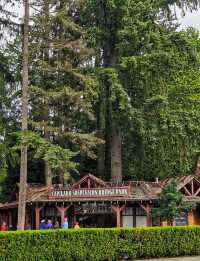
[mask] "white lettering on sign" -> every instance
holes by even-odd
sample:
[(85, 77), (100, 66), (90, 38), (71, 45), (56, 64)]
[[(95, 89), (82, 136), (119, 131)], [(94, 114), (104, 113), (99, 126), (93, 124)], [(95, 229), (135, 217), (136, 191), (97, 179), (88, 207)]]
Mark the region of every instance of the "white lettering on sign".
[(51, 197), (57, 198), (78, 197), (117, 197), (121, 197), (128, 196), (129, 194), (129, 187), (125, 187), (123, 188), (104, 188), (86, 189), (77, 189), (55, 190), (51, 191), (50, 196)]

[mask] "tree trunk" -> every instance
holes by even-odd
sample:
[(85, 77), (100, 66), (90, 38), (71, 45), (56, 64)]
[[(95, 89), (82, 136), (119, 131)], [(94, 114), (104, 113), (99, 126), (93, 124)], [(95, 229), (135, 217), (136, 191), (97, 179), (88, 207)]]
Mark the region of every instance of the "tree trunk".
[[(28, 127), (28, 44), (29, 22), (29, 0), (24, 0), (25, 11), (24, 16), (24, 22), (23, 43), (23, 61), (22, 82), (22, 130), (23, 132), (27, 131)], [(26, 198), (27, 176), (27, 146), (21, 146), (21, 155), (20, 176), (19, 198), (18, 213), (18, 220), (17, 229), (20, 230), (24, 230), (25, 224), (25, 220)]]
[(109, 72), (105, 71), (105, 73), (102, 77), (102, 83), (104, 87), (105, 95), (105, 104), (106, 110), (105, 115), (106, 113), (105, 120), (105, 130), (106, 128), (105, 137), (106, 142), (105, 147), (105, 155), (106, 171), (105, 175), (107, 180), (111, 180), (116, 182), (120, 182), (122, 179), (122, 154), (121, 156), (122, 150), (121, 137), (119, 127), (117, 126), (116, 125), (113, 114), (114, 106), (116, 111), (117, 111), (118, 105), (117, 100), (115, 106), (113, 103), (111, 99), (112, 93), (112, 75), (109, 74)]
[[(44, 44), (45, 48), (44, 53), (44, 58), (45, 62), (48, 62), (49, 60), (49, 48), (50, 50), (49, 43), (49, 19), (49, 0), (44, 0), (44, 11), (43, 9), (44, 15), (44, 25), (45, 29), (44, 40)], [(47, 103), (44, 99), (44, 113), (43, 117), (45, 122), (44, 127), (44, 138), (48, 140), (50, 139), (50, 134), (48, 130), (49, 114), (48, 101)], [(45, 160), (45, 171), (44, 169), (45, 175), (45, 182), (46, 186), (51, 186), (52, 184), (52, 171), (49, 162)], [(44, 74), (44, 79), (48, 81), (48, 75)]]
[(106, 140), (105, 147), (105, 176), (106, 180), (110, 180), (111, 178), (111, 154), (112, 140), (112, 136), (111, 136), (113, 120), (112, 119), (112, 101), (111, 103), (112, 87), (110, 81), (110, 75), (105, 75), (103, 85), (104, 83), (105, 99), (105, 108), (106, 106), (105, 113), (105, 142)]
[(52, 184), (52, 173), (51, 168), (48, 162), (49, 161), (45, 161), (45, 185), (47, 186), (51, 186)]
[(112, 129), (111, 144), (111, 180), (114, 182), (122, 182), (122, 145), (121, 136), (119, 131), (113, 127)]
[[(112, 180), (117, 182), (121, 181), (122, 177), (121, 160), (122, 160), (121, 151), (121, 137), (117, 134), (117, 130), (114, 130), (113, 127), (115, 124), (113, 117), (113, 105), (111, 101), (112, 92), (112, 88), (111, 84), (110, 79), (107, 79), (106, 86), (105, 85), (106, 91), (106, 132), (105, 136), (106, 142), (106, 146), (105, 144), (106, 150), (105, 149), (106, 157), (106, 177)], [(112, 35), (111, 39), (105, 43), (104, 47), (103, 56), (103, 64), (105, 68), (115, 68), (116, 64), (117, 56), (115, 43), (116, 39), (116, 31), (114, 31), (109, 33), (113, 34)], [(106, 29), (110, 30), (107, 21), (107, 16), (106, 12), (107, 8), (106, 6), (106, 2), (104, 2), (104, 13), (105, 25)]]
[[(101, 92), (100, 97), (101, 95), (98, 107), (97, 124), (97, 137), (103, 140), (104, 140), (105, 125), (104, 114), (104, 102), (102, 97), (103, 95)], [(97, 174), (99, 177), (103, 177), (105, 174), (105, 144), (99, 144), (97, 148)]]
[[(101, 89), (101, 91), (99, 95), (99, 102), (97, 106), (97, 137), (103, 140), (105, 139), (105, 117), (104, 108), (105, 104), (104, 97), (105, 96)], [(97, 175), (100, 177), (104, 177), (105, 173), (105, 144), (99, 144), (97, 148)], [(95, 67), (98, 67), (98, 69), (101, 65), (101, 52), (100, 48), (97, 48), (95, 52), (96, 52), (95, 61)]]
[[(44, 164), (45, 168), (44, 169), (45, 181), (45, 185), (47, 186), (51, 186), (52, 184), (52, 172), (51, 167), (48, 161), (46, 160), (44, 160)], [(50, 134), (47, 128), (49, 127), (44, 126), (44, 138), (47, 140), (51, 139), (50, 138)], [(48, 119), (48, 115), (49, 115), (48, 113), (49, 111), (47, 107), (49, 105), (45, 104), (44, 111), (44, 118), (47, 123)]]
[[(105, 148), (104, 144), (99, 144), (97, 150), (97, 175), (100, 177), (104, 177), (105, 173)], [(104, 138), (104, 131), (101, 129), (99, 129), (98, 132), (97, 137), (103, 140)]]

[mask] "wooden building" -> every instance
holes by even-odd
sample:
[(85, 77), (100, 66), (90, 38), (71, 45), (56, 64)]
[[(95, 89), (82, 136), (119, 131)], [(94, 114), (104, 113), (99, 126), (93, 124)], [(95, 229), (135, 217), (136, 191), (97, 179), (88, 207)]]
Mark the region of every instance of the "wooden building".
[[(69, 223), (71, 227), (78, 220), (82, 228), (83, 227), (122, 227), (145, 226), (162, 225), (159, 220), (152, 219), (151, 213), (151, 209), (158, 204), (158, 197), (162, 190), (171, 180), (169, 179), (163, 181), (151, 182), (134, 181), (118, 183), (106, 182), (90, 174), (88, 174), (74, 184), (66, 186), (58, 185), (54, 185), (51, 187), (40, 185), (29, 184), (27, 189), (26, 212), (26, 229), (38, 229), (41, 219), (50, 219), (54, 222), (58, 220), (61, 225), (67, 215)], [(177, 179), (178, 189), (183, 193), (186, 201), (196, 202), (196, 209), (187, 213), (175, 221), (177, 225), (187, 225), (200, 224), (200, 180), (194, 176), (186, 176)], [(9, 224), (16, 226), (18, 201), (17, 200), (18, 196), (16, 192), (16, 197), (14, 201), (9, 203), (0, 204), (0, 222), (6, 221)]]

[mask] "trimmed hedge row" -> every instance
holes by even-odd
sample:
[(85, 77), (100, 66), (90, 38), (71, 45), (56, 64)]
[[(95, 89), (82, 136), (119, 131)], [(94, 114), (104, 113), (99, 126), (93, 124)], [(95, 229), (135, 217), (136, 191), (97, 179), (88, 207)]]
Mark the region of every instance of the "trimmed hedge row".
[(134, 258), (164, 257), (192, 255), (200, 255), (200, 226), (188, 227), (139, 228), (123, 229), (81, 229), (32, 231), (0, 232), (0, 260), (3, 261), (84, 261), (116, 260), (125, 257), (133, 259)]

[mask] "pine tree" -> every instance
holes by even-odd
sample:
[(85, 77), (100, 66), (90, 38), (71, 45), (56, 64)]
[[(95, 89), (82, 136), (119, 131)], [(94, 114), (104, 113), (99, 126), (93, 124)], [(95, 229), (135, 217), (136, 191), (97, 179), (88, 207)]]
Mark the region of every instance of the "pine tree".
[[(77, 152), (83, 157), (95, 158), (95, 145), (101, 142), (94, 134), (87, 133), (91, 130), (86, 126), (92, 124), (94, 120), (90, 100), (94, 83), (91, 77), (86, 76), (86, 68), (91, 56), (92, 50), (86, 47), (83, 29), (74, 22), (71, 17), (72, 14), (70, 1), (57, 1), (55, 4), (50, 1), (40, 1), (40, 12), (35, 14), (33, 18), (34, 23), (32, 27), (31, 38), (32, 55), (31, 76), (31, 121), (32, 129), (38, 132), (47, 140), (64, 148)], [(61, 171), (60, 178), (60, 182), (63, 183), (63, 175)], [(51, 184), (52, 175), (50, 179), (46, 179), (46, 183)], [(46, 162), (46, 169), (49, 169), (50, 163)]]

